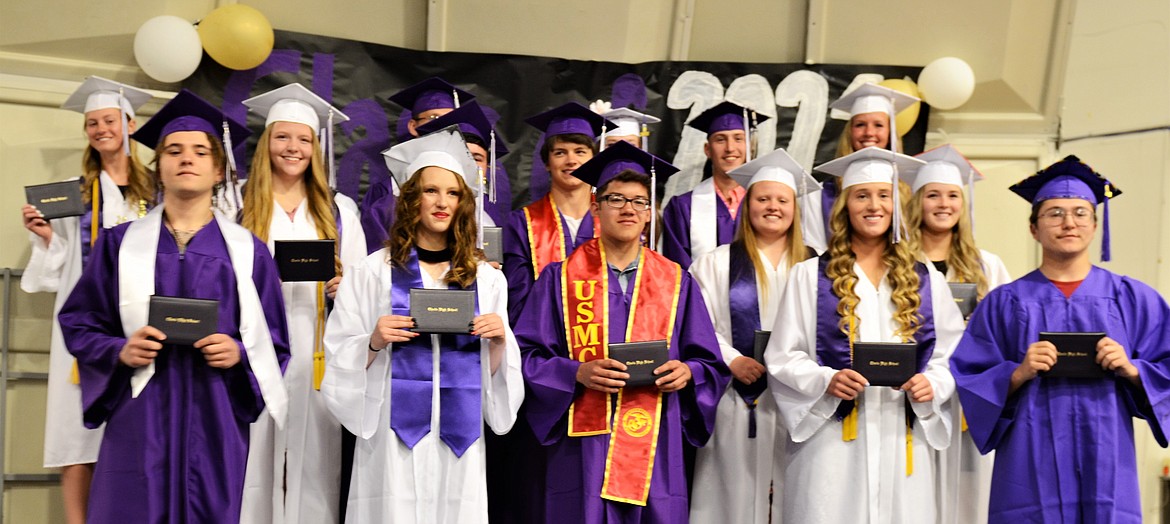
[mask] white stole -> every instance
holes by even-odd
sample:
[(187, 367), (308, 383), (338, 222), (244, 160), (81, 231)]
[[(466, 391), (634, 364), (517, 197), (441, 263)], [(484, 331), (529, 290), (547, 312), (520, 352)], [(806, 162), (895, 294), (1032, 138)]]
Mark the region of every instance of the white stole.
[[(250, 367), (257, 380), (268, 411), (281, 429), (287, 415), (287, 394), (267, 323), (252, 276), (254, 249), (253, 236), (249, 231), (216, 213), (215, 219), (225, 239), (228, 252), (235, 274), (240, 311), (240, 333)], [(123, 330), (127, 337), (147, 324), (150, 296), (154, 295), (155, 269), (164, 205), (159, 204), (142, 219), (134, 221), (128, 228), (119, 250), (119, 304)], [(155, 368), (153, 362), (135, 370), (131, 378), (132, 397), (137, 398), (154, 374)]]
[(718, 228), (717, 203), (718, 197), (715, 190), (714, 177), (702, 181), (693, 189), (691, 199), (690, 250), (691, 259), (696, 259), (705, 254), (712, 252), (718, 245)]

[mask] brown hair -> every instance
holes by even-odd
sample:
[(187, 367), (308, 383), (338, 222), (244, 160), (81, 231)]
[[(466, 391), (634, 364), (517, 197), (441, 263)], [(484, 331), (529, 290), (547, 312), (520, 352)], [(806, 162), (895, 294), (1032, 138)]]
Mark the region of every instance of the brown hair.
[[(445, 282), (465, 288), (475, 281), (478, 261), (484, 258), (482, 250), (477, 248), (476, 202), (471, 190), (461, 175), (451, 172), (458, 181), (460, 189), (460, 197), (452, 216), (451, 225), (447, 231), (447, 244), (454, 250)], [(424, 168), (414, 173), (401, 188), (396, 208), (396, 217), (385, 245), (389, 250), (392, 263), (401, 268), (405, 266), (416, 243), (416, 235), (419, 222), (419, 210), (422, 193), (421, 174)]]
[(549, 161), (549, 156), (554, 145), (561, 143), (568, 143), (586, 146), (590, 148), (595, 156), (598, 151), (598, 147), (595, 141), (587, 135), (579, 133), (569, 133), (565, 134), (552, 135), (546, 138), (541, 147), (540, 154), (543, 163), (547, 165)]

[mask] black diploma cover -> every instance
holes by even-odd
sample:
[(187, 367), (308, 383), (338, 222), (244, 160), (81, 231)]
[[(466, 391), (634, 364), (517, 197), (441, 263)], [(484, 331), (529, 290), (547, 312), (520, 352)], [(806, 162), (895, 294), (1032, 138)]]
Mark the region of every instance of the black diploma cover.
[(653, 341), (608, 344), (609, 357), (626, 365), (630, 378), (626, 380), (626, 387), (633, 387), (653, 385), (658, 377), (652, 372), (668, 360), (668, 351), (665, 339)]
[(163, 344), (190, 345), (207, 336), (217, 332), (218, 312), (218, 300), (197, 299), (152, 295), (149, 304), (148, 325), (157, 328), (167, 336)]
[(755, 330), (754, 334), (753, 353), (752, 357), (759, 363), (763, 365), (764, 363), (764, 354), (771, 335), (771, 331)]
[(82, 199), (80, 184), (76, 179), (53, 183), (25, 186), (25, 190), (27, 202), (37, 208), (45, 219), (51, 219), (84, 215), (85, 209)]
[(1107, 378), (1107, 372), (1095, 361), (1097, 353), (1097, 344), (1106, 334), (1102, 332), (1080, 333), (1048, 332), (1040, 332), (1039, 340), (1051, 342), (1057, 348), (1057, 358), (1056, 362), (1049, 371), (1041, 374), (1046, 377), (1069, 378)]
[(488, 262), (493, 262), (502, 263), (502, 228), (498, 227), (483, 227), (483, 251)]
[(916, 372), (917, 356), (917, 345), (913, 343), (898, 343), (854, 342), (853, 347), (853, 363), (852, 368), (868, 380), (870, 386), (880, 386), (899, 387), (906, 383)]
[(948, 283), (952, 296), (964, 319), (968, 319), (977, 304), (977, 288), (975, 283)]
[(410, 292), (410, 313), (418, 324), (414, 331), (422, 333), (435, 333), (466, 334), (470, 333), (475, 309), (475, 290), (459, 290), (412, 288)]
[(285, 282), (326, 282), (336, 276), (334, 240), (296, 240), (294, 241), (276, 241), (274, 258), (278, 268), (281, 280)]

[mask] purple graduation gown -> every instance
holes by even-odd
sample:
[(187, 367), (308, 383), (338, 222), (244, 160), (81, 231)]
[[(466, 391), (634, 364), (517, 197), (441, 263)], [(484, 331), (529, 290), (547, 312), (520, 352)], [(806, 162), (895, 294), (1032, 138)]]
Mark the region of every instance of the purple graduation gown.
[[(503, 269), (508, 285), (509, 321), (515, 326), (535, 281), (535, 275), (528, 233), (528, 222), (523, 208), (510, 213), (503, 235), (504, 264)], [(591, 211), (587, 211), (583, 217), (575, 237), (570, 235), (570, 230), (561, 216), (563, 230), (565, 234), (566, 256), (570, 255), (579, 246), (594, 237), (594, 221)]]
[[(676, 196), (671, 199), (663, 210), (662, 221), (662, 235), (660, 252), (687, 270), (696, 256), (691, 252), (692, 202), (693, 191)], [(734, 237), (737, 219), (733, 218), (726, 204), (716, 191), (716, 220), (715, 231), (710, 231), (710, 224), (697, 225), (708, 229), (710, 234), (717, 234), (716, 246), (730, 243)]]
[[(952, 358), (952, 370), (973, 441), (983, 453), (996, 450), (988, 519), (993, 522), (1142, 522), (1135, 454), (1133, 416), (1146, 420), (1159, 444), (1166, 447), (1165, 426), (1170, 419), (1170, 309), (1152, 287), (1094, 266), (1080, 287), (1068, 298), (1038, 270), (992, 291), (980, 302)], [(1009, 397), (1010, 376), (1040, 332), (1104, 332), (1128, 351), (1131, 361), (1139, 368), (1143, 392), (1121, 377), (1098, 380), (1036, 377)]]
[[(688, 491), (683, 458), (684, 439), (695, 448), (704, 445), (712, 433), (717, 404), (732, 377), (719, 352), (714, 330), (699, 288), (689, 274), (684, 271), (669, 358), (685, 362), (693, 373), (693, 383), (677, 393), (664, 394), (663, 412), (648, 500), (646, 507), (605, 500), (600, 497), (610, 436), (567, 437), (567, 414), (572, 401), (584, 388), (575, 379), (579, 363), (568, 358), (561, 295), (561, 262), (549, 265), (537, 281), (515, 331), (522, 355), (522, 369), (528, 386), (525, 403), (528, 420), (538, 440), (547, 448), (548, 460), (543, 523), (688, 523)], [(630, 276), (628, 293), (621, 292), (616, 271), (609, 270), (610, 342), (623, 342), (635, 275)]]
[[(130, 378), (133, 369), (119, 363), (118, 356), (126, 341), (119, 310), (118, 251), (130, 223), (108, 230), (100, 236), (88, 267), (62, 308), (59, 316), (66, 344), (79, 363), (84, 419), (87, 428), (107, 424), (90, 492), (88, 519), (89, 523), (236, 522), (239, 518), (245, 466), (248, 452), (249, 426), (260, 414), (265, 405), (238, 332), (239, 312), (235, 278), (222, 232), (214, 220), (193, 236), (184, 255), (180, 255), (172, 234), (165, 228), (160, 228), (155, 277), (156, 294), (219, 300), (219, 332), (232, 336), (241, 347), (241, 362), (227, 371), (208, 366), (200, 352), (189, 346), (164, 345), (155, 360), (156, 372), (137, 399), (131, 397)], [(277, 269), (265, 245), (254, 239), (254, 280), (282, 371), (289, 358), (287, 326)]]

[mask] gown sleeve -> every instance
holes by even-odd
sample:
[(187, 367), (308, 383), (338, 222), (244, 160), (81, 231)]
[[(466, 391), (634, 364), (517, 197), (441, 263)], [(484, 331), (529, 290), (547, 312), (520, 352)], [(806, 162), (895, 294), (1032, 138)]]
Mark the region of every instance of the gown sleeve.
[(538, 441), (545, 445), (554, 444), (567, 434), (567, 413), (572, 402), (583, 387), (575, 379), (580, 363), (568, 358), (568, 349), (564, 344), (564, 326), (561, 314), (562, 306), (560, 301), (561, 263), (553, 263), (546, 267), (534, 285), (514, 329), (521, 353), (522, 370), (527, 389), (525, 408), (528, 420)]
[(727, 259), (718, 254), (724, 250), (720, 248), (713, 252), (700, 257), (694, 261), (689, 270), (692, 277), (702, 294), (707, 311), (715, 329), (715, 334), (724, 363), (728, 366), (737, 358), (743, 356), (732, 344), (725, 334), (730, 332), (729, 325), (720, 330), (720, 323), (730, 321), (730, 316), (728, 298), (729, 289)]
[(503, 242), (503, 270), (507, 281), (508, 291), (508, 319), (511, 325), (515, 326), (522, 312), (527, 298), (532, 290), (534, 279), (534, 269), (527, 231), (527, 221), (523, 209), (512, 212), (509, 216), (505, 228)]
[(814, 258), (793, 267), (778, 309), (769, 343), (765, 351), (765, 360), (768, 370), (768, 389), (778, 404), (780, 417), (794, 442), (802, 442), (813, 436), (834, 413), (841, 400), (825, 392), (837, 370), (819, 364), (816, 358), (815, 334), (816, 324), (816, 278), (817, 262)]
[(1126, 380), (1118, 378), (1120, 393), (1134, 416), (1146, 420), (1159, 444), (1166, 448), (1167, 442), (1165, 430), (1170, 421), (1170, 344), (1170, 309), (1160, 295), (1150, 287), (1135, 280), (1122, 277), (1118, 299), (1125, 317), (1132, 347), (1127, 348), (1131, 361), (1139, 370), (1141, 389), (1135, 387)]
[(89, 428), (96, 428), (105, 422), (118, 405), (130, 392), (130, 379), (133, 370), (120, 362), (119, 355), (128, 338), (124, 333), (119, 309), (118, 282), (118, 259), (120, 242), (126, 228), (111, 230), (100, 236), (91, 255), (90, 262), (59, 312), (59, 320), (65, 345), (78, 361), (84, 424)]
[[(504, 315), (507, 310), (507, 301), (506, 282), (502, 274), (485, 263), (481, 263), (478, 268), (477, 287), (481, 303), (481, 312), (493, 312), (499, 314), (504, 319), (505, 339), (505, 348), (504, 357), (496, 371), (492, 373), (489, 365), (485, 367), (483, 410), (484, 421), (497, 434), (505, 434), (510, 431), (516, 421), (519, 409), (524, 399), (524, 384), (521, 369), (520, 350), (515, 336)], [(490, 362), (489, 349), (490, 341), (482, 340), (482, 362)]]
[(693, 262), (690, 252), (690, 232), (689, 215), (691, 194), (687, 193), (674, 198), (667, 204), (663, 211), (661, 253), (666, 257), (676, 262), (686, 271)]
[(955, 302), (943, 275), (937, 272), (928, 272), (931, 279), (931, 289), (935, 335), (935, 347), (923, 374), (931, 383), (934, 397), (932, 401), (922, 403), (910, 402), (911, 406), (921, 424), (928, 443), (936, 449), (944, 449), (949, 446), (952, 427), (951, 405), (950, 400), (955, 393), (955, 382), (950, 370), (950, 358), (963, 332), (965, 326), (962, 315)]
[(692, 445), (700, 447), (706, 444), (714, 427), (716, 408), (731, 379), (730, 371), (724, 361), (708, 311), (698, 286), (688, 273), (684, 273), (681, 281), (678, 313), (675, 322), (675, 342), (680, 360), (690, 368), (692, 375), (692, 383), (678, 392), (682, 426), (685, 436)]
[(60, 288), (60, 280), (68, 258), (70, 242), (78, 242), (80, 223), (77, 217), (67, 217), (51, 220), (52, 234), (48, 245), (36, 234), (29, 232), (31, 255), (21, 278), (21, 289), (27, 293), (42, 292), (57, 292)]
[[(327, 322), (324, 338), (326, 353), (326, 371), (322, 381), (321, 390), (328, 408), (343, 426), (360, 438), (370, 439), (376, 431), (382, 406), (387, 402), (390, 368), (389, 349), (380, 351), (368, 368), (366, 364), (370, 338), (379, 317), (388, 313), (389, 277), (382, 279), (378, 265), (384, 265), (385, 251), (379, 250), (351, 268), (349, 273), (340, 283), (333, 310)], [(378, 300), (381, 295), (386, 295), (386, 301)]]

